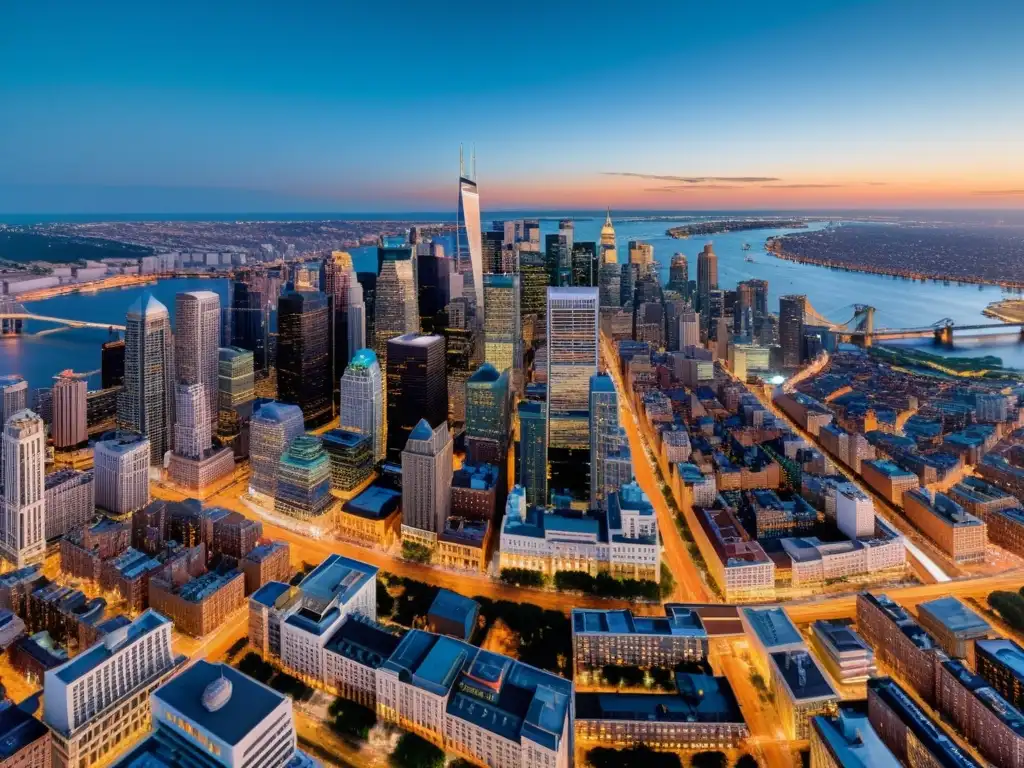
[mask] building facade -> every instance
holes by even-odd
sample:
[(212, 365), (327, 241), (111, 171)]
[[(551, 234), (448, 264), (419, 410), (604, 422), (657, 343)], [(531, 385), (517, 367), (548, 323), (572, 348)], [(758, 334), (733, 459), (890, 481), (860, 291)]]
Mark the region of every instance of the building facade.
[(15, 412), (5, 423), (0, 444), (4, 458), (3, 464), (4, 480), (2, 495), (3, 513), (0, 517), (0, 554), (17, 568), (42, 561), (45, 556), (45, 517), (46, 505), (45, 482), (46, 442), (45, 426), (41, 418), (28, 409)]
[(445, 344), (443, 336), (412, 333), (389, 339), (387, 343), (387, 444), (386, 457), (388, 461), (398, 463), (411, 433), (421, 420), (426, 420), (432, 430), (447, 422), (448, 410), (445, 365)]
[(140, 435), (124, 434), (113, 439), (97, 442), (94, 449), (95, 505), (117, 517), (129, 515), (147, 505), (150, 499), (149, 470), (152, 453), (149, 439)]
[(216, 423), (218, 408), (218, 350), (220, 342), (221, 311), (219, 295), (211, 291), (197, 291), (176, 294), (175, 303), (175, 344), (174, 348), (175, 380), (178, 384), (192, 384), (200, 386), (205, 405), (202, 412), (211, 426)]
[(318, 518), (327, 513), (333, 505), (333, 498), (330, 492), (331, 476), (330, 460), (321, 440), (317, 436), (303, 434), (293, 440), (280, 458), (275, 498), (275, 512), (303, 520)]
[(250, 426), (250, 455), (251, 473), (250, 486), (251, 490), (271, 497), (276, 496), (278, 472), (281, 458), (293, 440), (304, 432), (304, 418), (302, 410), (297, 405), (271, 402), (263, 405), (253, 414)]
[(451, 495), (453, 443), (445, 421), (433, 429), (427, 420), (423, 418), (412, 431), (401, 455), (403, 482), (402, 487), (403, 525), (436, 533), (441, 533), (449, 513)]
[(333, 414), (331, 367), (330, 329), (331, 303), (326, 294), (310, 291), (293, 291), (280, 297), (278, 304), (277, 382), (277, 397), (283, 402), (292, 403), (301, 408), (306, 425), (317, 426), (330, 420)]
[(162, 464), (164, 454), (172, 449), (173, 395), (174, 367), (173, 362), (174, 347), (169, 314), (166, 307), (147, 292), (129, 309), (126, 317), (124, 385), (118, 399), (118, 423), (122, 428), (145, 436), (149, 442), (151, 464)]
[(383, 460), (385, 453), (386, 427), (384, 419), (383, 388), (380, 366), (375, 353), (371, 349), (360, 348), (353, 355), (341, 379), (340, 386), (340, 428), (367, 436), (370, 440), (374, 463)]

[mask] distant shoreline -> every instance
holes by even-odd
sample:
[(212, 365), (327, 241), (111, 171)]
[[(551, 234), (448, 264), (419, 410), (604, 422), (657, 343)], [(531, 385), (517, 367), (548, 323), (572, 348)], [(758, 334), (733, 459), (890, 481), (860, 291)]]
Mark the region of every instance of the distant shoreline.
[(918, 272), (893, 266), (880, 266), (856, 264), (829, 260), (825, 258), (794, 254), (783, 250), (776, 240), (770, 239), (766, 242), (765, 248), (770, 254), (782, 260), (843, 271), (888, 276), (915, 281), (937, 281), (967, 285), (989, 285), (1012, 289), (1024, 289), (1024, 281), (1002, 281), (970, 276)]
[(738, 220), (726, 220), (698, 222), (670, 228), (666, 231), (666, 235), (675, 239), (683, 239), (694, 236), (698, 237), (733, 232), (750, 231), (762, 229), (804, 229), (808, 227), (808, 221), (804, 219), (780, 219)]

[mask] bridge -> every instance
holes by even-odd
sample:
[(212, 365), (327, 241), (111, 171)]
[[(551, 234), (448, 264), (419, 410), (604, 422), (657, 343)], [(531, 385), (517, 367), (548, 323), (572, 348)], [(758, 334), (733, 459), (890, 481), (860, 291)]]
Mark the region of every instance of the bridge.
[(804, 325), (825, 326), (843, 340), (867, 347), (876, 342), (917, 338), (932, 338), (936, 345), (953, 346), (954, 337), (976, 339), (998, 334), (987, 333), (1001, 329), (1012, 330), (1024, 343), (1024, 322), (1014, 323), (1010, 322), (958, 325), (950, 317), (943, 318), (927, 326), (911, 328), (874, 328), (874, 307), (861, 304), (851, 305), (855, 313), (850, 319), (842, 323), (833, 322), (820, 313), (807, 300), (805, 304)]
[[(24, 321), (29, 320), (65, 326), (71, 328), (91, 328), (114, 331), (125, 331), (125, 325), (101, 323), (43, 315), (28, 311), (24, 306), (8, 298), (0, 297), (0, 333), (5, 335), (22, 333)], [(51, 330), (39, 332), (45, 334), (53, 331)]]

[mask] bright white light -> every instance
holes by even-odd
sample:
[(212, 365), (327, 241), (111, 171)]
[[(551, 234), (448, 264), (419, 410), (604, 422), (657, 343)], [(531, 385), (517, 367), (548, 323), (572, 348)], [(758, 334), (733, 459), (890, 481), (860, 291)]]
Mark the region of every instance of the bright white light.
[(771, 384), (776, 385), (780, 385), (785, 382), (785, 377), (781, 375), (777, 375), (771, 378)]

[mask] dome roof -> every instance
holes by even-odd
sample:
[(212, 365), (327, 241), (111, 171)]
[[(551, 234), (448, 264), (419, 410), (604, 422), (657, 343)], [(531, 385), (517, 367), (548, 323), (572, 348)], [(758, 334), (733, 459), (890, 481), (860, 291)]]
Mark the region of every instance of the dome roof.
[(209, 712), (215, 712), (224, 707), (230, 699), (232, 694), (232, 684), (226, 677), (218, 677), (207, 685), (202, 695), (202, 705)]

